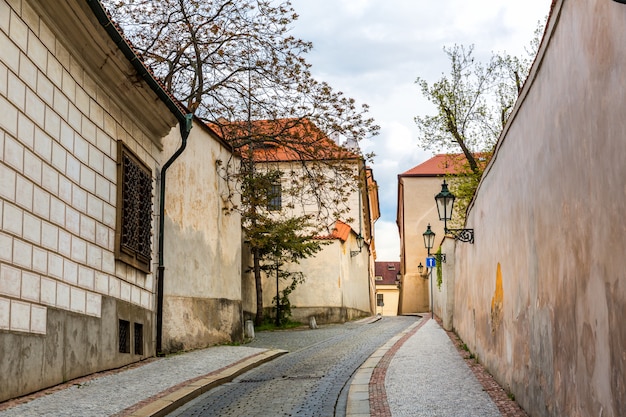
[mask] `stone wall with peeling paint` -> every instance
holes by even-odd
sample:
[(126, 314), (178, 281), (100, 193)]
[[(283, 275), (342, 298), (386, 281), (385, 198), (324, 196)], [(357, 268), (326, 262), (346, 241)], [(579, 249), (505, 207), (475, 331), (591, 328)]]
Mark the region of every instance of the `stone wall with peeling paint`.
[(626, 411), (626, 328), (622, 321), (626, 308), (626, 258), (622, 255), (626, 244), (626, 224), (623, 220), (626, 203), (626, 119), (624, 115), (624, 93), (626, 86), (626, 5), (606, 0), (560, 0), (555, 2), (539, 55), (470, 208), (467, 225), (475, 229), (475, 244), (457, 243), (454, 327), (469, 348), (497, 379), (532, 416), (623, 416)]
[[(198, 122), (194, 121), (186, 149), (167, 171), (165, 214), (164, 276), (163, 351), (168, 352), (193, 349), (215, 344), (242, 340), (243, 334), (241, 271), (241, 216), (235, 211), (229, 212), (226, 201), (227, 187), (218, 172), (218, 161), (227, 162), (232, 156), (227, 147)], [(180, 133), (175, 128), (166, 140), (165, 155), (172, 155), (180, 145)]]

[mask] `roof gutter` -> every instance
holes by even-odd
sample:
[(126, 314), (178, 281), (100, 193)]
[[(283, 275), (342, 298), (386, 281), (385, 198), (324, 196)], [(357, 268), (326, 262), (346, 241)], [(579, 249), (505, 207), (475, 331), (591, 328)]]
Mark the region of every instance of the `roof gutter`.
[(99, 0), (85, 0), (88, 4), (98, 21), (119, 49), (129, 61), (135, 70), (173, 114), (179, 122), (182, 144), (163, 166), (160, 177), (160, 186), (158, 240), (157, 300), (156, 335), (156, 355), (162, 355), (162, 333), (164, 264), (163, 254), (164, 242), (164, 223), (166, 171), (182, 153), (186, 147), (189, 134), (192, 127), (193, 114), (184, 112), (182, 108), (155, 78), (135, 52), (127, 40), (123, 37), (105, 9)]

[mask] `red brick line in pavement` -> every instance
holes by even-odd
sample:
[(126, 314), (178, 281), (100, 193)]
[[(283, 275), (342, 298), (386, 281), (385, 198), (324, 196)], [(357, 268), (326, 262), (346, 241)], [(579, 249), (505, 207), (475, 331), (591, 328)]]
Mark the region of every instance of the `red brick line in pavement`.
[(391, 417), (391, 412), (388, 404), (385, 387), (385, 380), (388, 367), (393, 357), (400, 347), (426, 323), (430, 319), (425, 316), (417, 326), (397, 341), (382, 357), (374, 369), (370, 378), (369, 387), (369, 395), (370, 415), (373, 417)]
[[(497, 407), (503, 417), (528, 417), (528, 415), (515, 401), (511, 399), (507, 393), (484, 367), (484, 366), (475, 360), (467, 350), (463, 350), (463, 342), (453, 331), (445, 331), (457, 349), (459, 353), (476, 377)], [(434, 317), (438, 324), (443, 328), (442, 322), (439, 317)]]

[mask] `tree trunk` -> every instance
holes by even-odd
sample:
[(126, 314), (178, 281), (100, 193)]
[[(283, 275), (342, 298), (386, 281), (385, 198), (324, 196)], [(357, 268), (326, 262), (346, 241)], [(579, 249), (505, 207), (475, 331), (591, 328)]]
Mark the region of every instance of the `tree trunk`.
[(255, 280), (257, 308), (256, 312), (255, 321), (255, 325), (260, 326), (262, 323), (264, 318), (263, 315), (263, 301), (262, 280), (260, 264), (258, 249), (254, 247), (253, 252), (253, 268)]

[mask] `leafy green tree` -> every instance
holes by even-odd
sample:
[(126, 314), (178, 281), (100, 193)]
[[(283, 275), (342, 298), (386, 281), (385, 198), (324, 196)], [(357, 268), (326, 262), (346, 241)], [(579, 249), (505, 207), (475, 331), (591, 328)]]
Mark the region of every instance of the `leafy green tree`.
[[(262, 260), (259, 267), (269, 279), (276, 279), (277, 294), (273, 299), (276, 310), (276, 319), (278, 326), (291, 312), (291, 305), (289, 301), (289, 296), (296, 286), (304, 281), (304, 274), (300, 271), (295, 271), (293, 267), (303, 259), (310, 257), (322, 249), (323, 242), (315, 238), (311, 231), (315, 230), (310, 222), (310, 216), (299, 216), (281, 220), (264, 217), (254, 230), (250, 232), (251, 247), (259, 251), (258, 258)], [(279, 291), (278, 287), (280, 281), (287, 281), (288, 285)], [(255, 318), (263, 321), (263, 316)], [(261, 304), (260, 309), (264, 308)]]

